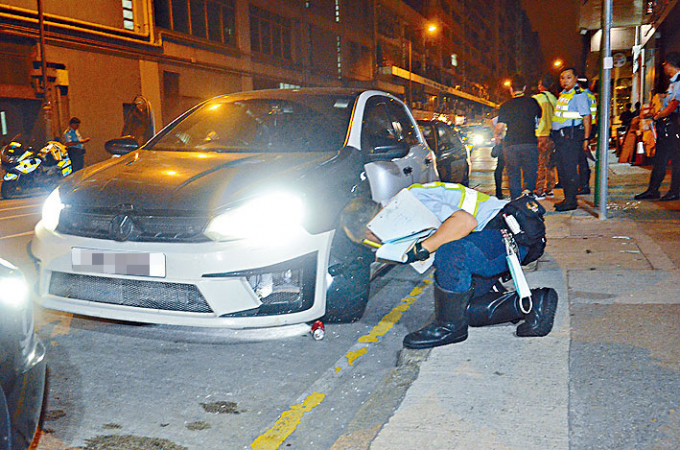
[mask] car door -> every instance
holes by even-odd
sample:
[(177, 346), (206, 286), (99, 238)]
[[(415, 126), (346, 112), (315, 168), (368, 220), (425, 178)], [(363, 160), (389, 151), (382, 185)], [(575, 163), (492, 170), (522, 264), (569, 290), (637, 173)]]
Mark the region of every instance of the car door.
[[(423, 183), (436, 180), (437, 176), (434, 166), (434, 155), (423, 141), (415, 123), (403, 104), (394, 98), (378, 95), (369, 98), (366, 103), (362, 120), (361, 149), (367, 158), (365, 169), (371, 188), (373, 200), (384, 204), (403, 188), (415, 183)], [(389, 159), (381, 158), (381, 153), (389, 155)]]

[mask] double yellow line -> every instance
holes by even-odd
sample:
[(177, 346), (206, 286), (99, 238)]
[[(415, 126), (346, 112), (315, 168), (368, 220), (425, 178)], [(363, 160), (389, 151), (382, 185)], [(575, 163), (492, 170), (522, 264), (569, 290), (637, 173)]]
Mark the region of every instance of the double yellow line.
[[(353, 366), (357, 359), (367, 353), (370, 345), (377, 342), (400, 320), (402, 316), (420, 296), (428, 285), (432, 283), (432, 276), (430, 275), (411, 291), (410, 294), (381, 319), (379, 323), (367, 334), (360, 337), (347, 353), (334, 364), (334, 368), (326, 372), (311, 388), (325, 386), (342, 371)], [(278, 449), (283, 443), (296, 429), (305, 414), (309, 412), (322, 403), (326, 395), (313, 388), (311, 393), (305, 393), (298, 399), (298, 403), (292, 406), (282, 414), (273, 426), (252, 442), (251, 448), (258, 450), (271, 450)]]

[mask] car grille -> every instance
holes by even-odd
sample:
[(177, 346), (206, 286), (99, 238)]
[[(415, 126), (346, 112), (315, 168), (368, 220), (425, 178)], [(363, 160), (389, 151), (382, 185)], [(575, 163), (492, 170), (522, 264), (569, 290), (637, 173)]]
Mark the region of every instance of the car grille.
[(56, 272), (52, 272), (49, 288), (49, 294), (57, 296), (103, 303), (171, 311), (177, 311), (203, 313), (209, 313), (213, 312), (195, 285), (141, 280), (112, 278)]
[(117, 210), (77, 210), (71, 207), (66, 207), (61, 213), (57, 231), (61, 233), (78, 236), (110, 240), (144, 242), (206, 242), (210, 240), (202, 233), (209, 219), (202, 215), (193, 215), (182, 212), (174, 214), (166, 211), (124, 212)]

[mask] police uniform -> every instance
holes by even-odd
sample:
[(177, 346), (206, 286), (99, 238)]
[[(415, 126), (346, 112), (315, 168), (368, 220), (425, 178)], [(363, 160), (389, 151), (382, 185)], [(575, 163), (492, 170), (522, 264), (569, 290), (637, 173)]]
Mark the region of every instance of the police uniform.
[[(76, 172), (84, 167), (84, 159), (85, 149), (83, 143), (79, 143), (68, 147), (67, 146), (67, 151), (72, 163), (73, 172)], [(69, 126), (63, 133), (63, 139), (64, 143), (77, 142), (81, 141), (82, 137), (79, 132), (79, 131)]]
[[(657, 198), (659, 189), (664, 179), (668, 160), (670, 159), (672, 167), (670, 188), (667, 194), (661, 200), (674, 200), (680, 197), (680, 128), (678, 122), (678, 117), (680, 114), (680, 105), (673, 113), (656, 121), (656, 126), (657, 138), (655, 159), (649, 185), (648, 192), (656, 193)], [(664, 100), (662, 109), (667, 107), (672, 100), (676, 100), (680, 101), (680, 71), (670, 79), (670, 83)]]
[[(590, 180), (591, 170), (588, 161), (587, 155), (585, 151), (581, 151), (579, 154), (578, 170), (579, 176), (579, 184), (577, 193), (590, 194)], [(592, 140), (596, 133), (597, 109), (597, 97), (587, 88), (583, 90), (587, 96), (590, 108), (591, 122), (592, 123), (590, 136), (587, 137)]]
[[(408, 187), (412, 194), (443, 222), (457, 212), (462, 210), (475, 217), (477, 224), (473, 232), (462, 238), (444, 244), (436, 250), (434, 261), (435, 273), (435, 322), (405, 337), (404, 345), (409, 348), (427, 348), (461, 341), (467, 338), (468, 323), (475, 326), (525, 319), (524, 330), (517, 335), (536, 336), (547, 334), (552, 326), (557, 297), (553, 290), (538, 293), (534, 302), (539, 306), (530, 313), (531, 319), (521, 313), (516, 292), (506, 293), (491, 292), (493, 286), (501, 275), (508, 272), (506, 247), (498, 220), (500, 211), (509, 203), (459, 184), (436, 182)], [(523, 260), (530, 248), (519, 244), (519, 259)], [(546, 309), (552, 309), (552, 313), (545, 313)]]
[(552, 120), (552, 129), (551, 136), (555, 142), (559, 180), (564, 190), (565, 198), (564, 205), (569, 209), (576, 208), (576, 198), (579, 182), (577, 167), (579, 158), (583, 150), (583, 143), (586, 138), (583, 123), (582, 117), (591, 114), (591, 107), (586, 93), (577, 86), (568, 91), (562, 91), (557, 101)]

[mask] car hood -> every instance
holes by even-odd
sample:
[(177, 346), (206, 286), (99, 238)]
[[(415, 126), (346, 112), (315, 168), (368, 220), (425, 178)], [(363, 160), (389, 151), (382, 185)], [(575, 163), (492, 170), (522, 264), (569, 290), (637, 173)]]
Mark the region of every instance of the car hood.
[(338, 153), (207, 153), (140, 150), (120, 158), (114, 158), (84, 170), (61, 187), (60, 192), (63, 202), (76, 206), (94, 208), (130, 205), (136, 209), (159, 210), (212, 211), (247, 198), (268, 189), (296, 188), (297, 182), (304, 174), (317, 168), (325, 162), (333, 158)]

